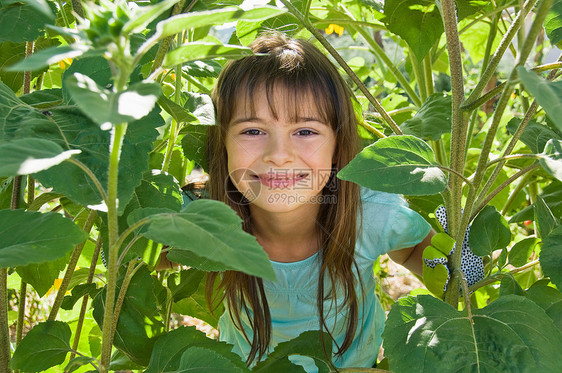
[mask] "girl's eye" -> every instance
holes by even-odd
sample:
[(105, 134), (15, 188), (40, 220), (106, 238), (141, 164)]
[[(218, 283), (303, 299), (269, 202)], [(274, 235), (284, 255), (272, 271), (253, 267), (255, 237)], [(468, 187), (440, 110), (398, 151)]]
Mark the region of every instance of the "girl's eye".
[(316, 134), (316, 132), (309, 129), (302, 129), (304, 130), (299, 130), (297, 133), (297, 135), (302, 136), (310, 136)]
[(262, 132), (260, 130), (256, 129), (249, 129), (244, 131), (241, 133), (245, 135), (256, 136), (262, 134)]

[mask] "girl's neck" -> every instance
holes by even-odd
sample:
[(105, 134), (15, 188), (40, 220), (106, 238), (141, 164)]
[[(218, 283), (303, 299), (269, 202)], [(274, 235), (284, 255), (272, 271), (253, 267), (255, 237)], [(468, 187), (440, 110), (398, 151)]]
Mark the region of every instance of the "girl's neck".
[(307, 258), (313, 255), (319, 250), (318, 243), (318, 229), (316, 216), (318, 215), (319, 205), (314, 204), (310, 204), (307, 209), (300, 209), (296, 211), (273, 213), (251, 206), (250, 208), (252, 219), (253, 233), (268, 255), (270, 260), (280, 262), (296, 262)]

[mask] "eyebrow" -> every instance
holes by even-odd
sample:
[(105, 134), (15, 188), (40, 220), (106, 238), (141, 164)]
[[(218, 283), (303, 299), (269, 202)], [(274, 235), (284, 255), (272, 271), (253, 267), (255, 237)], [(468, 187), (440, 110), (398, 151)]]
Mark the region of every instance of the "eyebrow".
[[(230, 126), (235, 126), (241, 123), (247, 123), (245, 122), (256, 123), (262, 123), (264, 122), (261, 118), (257, 117), (242, 117), (237, 119), (236, 119), (230, 123)], [(312, 122), (316, 122), (321, 123), (327, 125), (321, 118), (317, 117), (297, 117), (295, 122), (293, 123)]]

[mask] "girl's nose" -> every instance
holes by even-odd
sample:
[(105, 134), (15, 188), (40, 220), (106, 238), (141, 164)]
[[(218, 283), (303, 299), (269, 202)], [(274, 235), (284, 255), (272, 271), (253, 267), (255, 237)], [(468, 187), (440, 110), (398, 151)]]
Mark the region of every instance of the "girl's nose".
[(283, 135), (275, 136), (271, 135), (264, 152), (263, 157), (264, 162), (273, 164), (278, 167), (290, 162), (294, 160), (295, 152), (294, 144), (292, 142), (289, 136), (281, 136)]

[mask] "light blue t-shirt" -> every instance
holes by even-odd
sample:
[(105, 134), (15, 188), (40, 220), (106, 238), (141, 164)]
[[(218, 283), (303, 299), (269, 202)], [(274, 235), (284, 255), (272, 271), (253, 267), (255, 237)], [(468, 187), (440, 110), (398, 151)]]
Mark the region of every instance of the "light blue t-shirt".
[[(334, 357), (333, 362), (338, 367), (372, 367), (376, 360), (382, 340), (385, 318), (385, 313), (375, 293), (375, 280), (373, 272), (373, 266), (378, 257), (390, 251), (413, 246), (422, 241), (429, 234), (430, 226), (419, 214), (408, 208), (406, 201), (399, 195), (362, 189), (361, 193), (363, 213), (361, 235), (357, 238), (355, 258), (363, 284), (363, 300), (358, 280), (356, 289), (359, 303), (359, 316), (357, 329), (353, 343), (340, 359)], [(263, 281), (272, 321), (272, 337), (270, 351), (279, 343), (293, 339), (306, 330), (320, 330), (316, 303), (318, 274), (320, 263), (320, 254), (316, 254), (302, 261), (287, 263), (271, 261), (278, 282)], [(224, 312), (219, 321), (220, 339), (234, 345), (233, 351), (239, 354), (245, 360), (250, 350), (250, 346), (242, 334), (234, 325), (228, 313)], [(332, 333), (339, 346), (344, 341), (346, 326), (346, 318), (340, 311), (337, 315), (333, 310), (325, 316), (326, 325), (333, 326)], [(317, 369), (311, 358), (291, 357), (291, 361), (303, 365), (307, 372), (316, 372)], [(243, 325), (250, 340), (253, 335), (244, 311), (240, 313)], [(331, 301), (327, 301), (324, 308), (329, 309)]]

